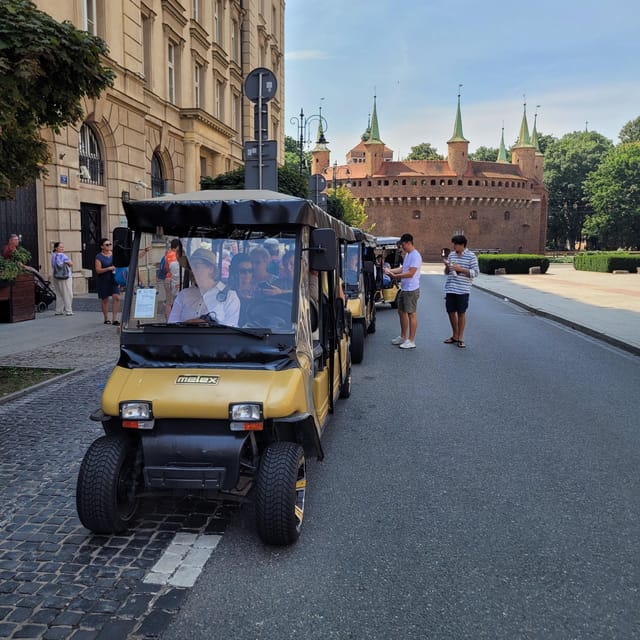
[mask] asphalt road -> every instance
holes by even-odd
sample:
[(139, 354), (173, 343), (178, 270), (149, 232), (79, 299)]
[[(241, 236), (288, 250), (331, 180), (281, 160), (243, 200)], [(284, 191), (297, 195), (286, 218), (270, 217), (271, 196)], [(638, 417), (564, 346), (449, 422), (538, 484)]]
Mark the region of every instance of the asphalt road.
[(640, 436), (638, 432), (640, 360), (477, 290), (472, 295), (465, 350), (441, 343), (450, 333), (443, 308), (441, 276), (423, 276), (417, 350), (402, 351), (389, 344), (398, 331), (396, 311), (380, 311), (377, 333), (367, 339), (364, 362), (354, 368), (353, 397), (340, 403), (324, 441), (326, 460), (310, 462), (306, 516), (300, 541), (291, 548), (271, 548), (261, 545), (254, 532), (251, 507), (246, 506), (232, 520), (204, 571), (163, 636), (163, 640), (240, 638), (245, 639), (389, 639), (640, 638)]

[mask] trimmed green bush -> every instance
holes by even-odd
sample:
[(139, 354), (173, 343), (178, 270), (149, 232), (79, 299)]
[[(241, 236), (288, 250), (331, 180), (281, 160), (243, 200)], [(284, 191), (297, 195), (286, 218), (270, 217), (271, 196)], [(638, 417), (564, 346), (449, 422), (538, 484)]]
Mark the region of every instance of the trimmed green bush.
[(614, 252), (588, 252), (577, 254), (574, 259), (573, 263), (576, 270), (610, 273), (616, 270), (625, 270), (633, 273), (637, 273), (638, 266), (640, 266), (640, 256), (621, 251)]
[(493, 275), (496, 269), (505, 269), (507, 274), (528, 274), (531, 267), (539, 267), (542, 274), (547, 272), (550, 262), (548, 258), (542, 255), (530, 254), (481, 254), (476, 257), (478, 257), (479, 268), (481, 273)]

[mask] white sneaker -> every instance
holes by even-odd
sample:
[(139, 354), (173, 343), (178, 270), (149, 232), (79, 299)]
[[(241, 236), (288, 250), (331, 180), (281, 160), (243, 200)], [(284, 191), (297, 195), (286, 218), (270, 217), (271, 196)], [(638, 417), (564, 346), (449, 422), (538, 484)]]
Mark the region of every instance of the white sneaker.
[(399, 345), (401, 349), (411, 349), (416, 348), (416, 346), (415, 342), (411, 341), (407, 338), (403, 343)]
[(405, 338), (401, 336), (397, 336), (397, 337), (391, 340), (391, 344), (396, 345), (400, 345), (404, 343), (405, 342)]

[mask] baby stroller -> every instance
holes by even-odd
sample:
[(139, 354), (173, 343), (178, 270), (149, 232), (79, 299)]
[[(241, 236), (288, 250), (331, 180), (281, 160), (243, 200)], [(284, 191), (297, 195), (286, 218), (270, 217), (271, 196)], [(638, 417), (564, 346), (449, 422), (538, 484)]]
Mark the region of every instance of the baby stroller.
[(34, 271), (35, 295), (35, 304), (38, 312), (44, 312), (52, 302), (56, 301), (56, 294), (50, 286), (50, 282), (45, 280), (42, 275)]

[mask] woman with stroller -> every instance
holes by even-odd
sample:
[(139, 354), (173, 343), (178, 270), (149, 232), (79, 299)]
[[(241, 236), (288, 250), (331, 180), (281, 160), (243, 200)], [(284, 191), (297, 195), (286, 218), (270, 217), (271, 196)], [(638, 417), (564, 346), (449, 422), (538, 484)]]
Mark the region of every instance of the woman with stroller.
[(73, 315), (72, 306), (73, 295), (72, 280), (72, 271), (73, 263), (69, 257), (64, 253), (64, 244), (61, 242), (54, 242), (51, 257), (51, 264), (52, 282), (56, 297), (56, 302), (55, 315), (64, 315), (69, 316)]

